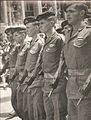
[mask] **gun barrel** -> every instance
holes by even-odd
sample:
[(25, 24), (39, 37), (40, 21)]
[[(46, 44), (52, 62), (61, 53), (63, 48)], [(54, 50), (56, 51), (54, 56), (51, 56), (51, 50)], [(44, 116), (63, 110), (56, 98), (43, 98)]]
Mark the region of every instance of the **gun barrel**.
[(78, 101), (77, 104), (77, 106), (80, 104), (84, 97), (83, 95)]
[(25, 85), (24, 89), (23, 90), (23, 94), (25, 91), (28, 87), (28, 85)]
[(53, 88), (49, 93), (48, 96), (49, 98), (51, 96), (54, 90)]

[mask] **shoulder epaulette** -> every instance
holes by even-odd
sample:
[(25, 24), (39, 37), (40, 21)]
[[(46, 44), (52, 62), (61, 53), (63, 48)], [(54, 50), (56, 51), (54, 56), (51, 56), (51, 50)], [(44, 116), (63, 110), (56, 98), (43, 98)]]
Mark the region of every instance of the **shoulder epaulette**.
[(84, 29), (79, 32), (77, 38), (74, 42), (73, 45), (77, 47), (81, 47), (85, 45), (87, 43), (87, 39), (86, 38), (91, 34), (91, 27), (89, 27), (90, 29), (88, 29), (87, 25)]

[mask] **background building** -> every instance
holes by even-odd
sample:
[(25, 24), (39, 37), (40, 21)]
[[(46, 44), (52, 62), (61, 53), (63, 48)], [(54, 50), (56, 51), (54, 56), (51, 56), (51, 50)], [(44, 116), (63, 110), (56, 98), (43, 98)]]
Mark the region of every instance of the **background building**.
[[(65, 6), (67, 3), (68, 2), (63, 0), (61, 1), (52, 0), (50, 1), (30, 1), (32, 0), (28, 1), (17, 1), (11, 0), (13, 1), (0, 1), (0, 12), (1, 10), (0, 19), (0, 23), (2, 27), (3, 30), (3, 27), (11, 25), (19, 25), (23, 24), (23, 19), (28, 16), (36, 16), (41, 13), (47, 10), (51, 10), (55, 12), (58, 17), (58, 19), (65, 19), (65, 14), (64, 10)], [(88, 1), (84, 0), (88, 6), (90, 9), (91, 7), (91, 2), (86, 2)], [(73, 0), (68, 0), (71, 1)]]

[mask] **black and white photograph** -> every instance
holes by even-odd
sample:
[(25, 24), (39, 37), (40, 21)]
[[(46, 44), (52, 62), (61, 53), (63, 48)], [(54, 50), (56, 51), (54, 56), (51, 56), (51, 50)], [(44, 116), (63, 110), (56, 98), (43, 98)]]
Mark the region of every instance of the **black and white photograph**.
[(0, 120), (91, 120), (91, 1), (89, 0), (27, 0), (0, 0)]

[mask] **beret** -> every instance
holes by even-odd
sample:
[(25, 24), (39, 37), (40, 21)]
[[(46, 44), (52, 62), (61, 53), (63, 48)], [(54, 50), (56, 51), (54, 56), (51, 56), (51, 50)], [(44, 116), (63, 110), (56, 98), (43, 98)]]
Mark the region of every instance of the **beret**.
[(55, 13), (50, 11), (45, 11), (47, 12), (43, 12), (43, 13), (38, 15), (36, 19), (39, 21), (39, 20), (46, 19), (52, 16), (55, 16)]
[(26, 31), (26, 28), (24, 27), (17, 27), (13, 28), (13, 33), (16, 32), (22, 32)]
[(64, 28), (64, 26), (69, 25), (68, 20), (64, 20), (61, 24), (61, 27)]
[(26, 17), (23, 22), (25, 26), (27, 23), (31, 23), (36, 21), (36, 18), (33, 16), (28, 16), (30, 17)]
[(14, 29), (13, 27), (8, 27), (10, 28), (6, 28), (5, 32), (7, 35), (10, 31), (13, 35)]

